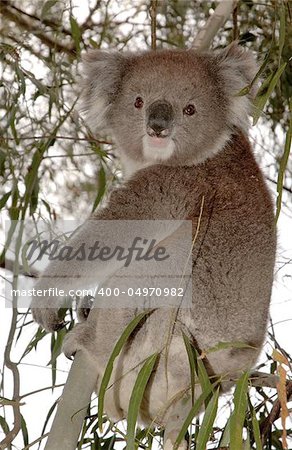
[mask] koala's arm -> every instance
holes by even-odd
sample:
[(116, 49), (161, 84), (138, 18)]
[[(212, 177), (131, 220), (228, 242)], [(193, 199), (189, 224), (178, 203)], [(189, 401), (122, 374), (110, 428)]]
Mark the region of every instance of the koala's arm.
[[(140, 174), (112, 193), (107, 206), (90, 217), (79, 230), (66, 244), (76, 250), (85, 244), (86, 254), (82, 260), (75, 259), (71, 261), (57, 260), (51, 262), (34, 288), (44, 291), (44, 296), (34, 298), (31, 305), (34, 319), (46, 329), (51, 330), (57, 329), (62, 322), (58, 315), (58, 309), (62, 307), (62, 298), (54, 297), (45, 295), (49, 288), (54, 288), (66, 292), (77, 289), (93, 287), (107, 279), (123, 265), (123, 261), (119, 261), (115, 258), (111, 258), (106, 262), (99, 259), (89, 260), (89, 252), (88, 248), (98, 241), (102, 247), (116, 248), (118, 246), (127, 249), (135, 237), (140, 234), (150, 241), (154, 238), (157, 243), (173, 233), (180, 225), (180, 220), (187, 218), (187, 207), (179, 196), (178, 192), (170, 195), (168, 184), (176, 185), (173, 181), (173, 177), (163, 176), (159, 169), (153, 170), (143, 169)], [(139, 220), (140, 225), (136, 229), (135, 224), (131, 225), (122, 221), (128, 221)], [(146, 222), (156, 220), (155, 224)], [(117, 222), (107, 223), (108, 220)]]

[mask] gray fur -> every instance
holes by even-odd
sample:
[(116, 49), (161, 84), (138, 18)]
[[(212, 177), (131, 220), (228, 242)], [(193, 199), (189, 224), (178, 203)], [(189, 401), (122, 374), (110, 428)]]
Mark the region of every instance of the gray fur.
[[(136, 219), (172, 220), (192, 219), (194, 234), (199, 224), (199, 231), (193, 247), (193, 298), (192, 308), (180, 310), (175, 322), (170, 346), (167, 353), (164, 340), (174, 315), (171, 309), (157, 309), (147, 320), (117, 360), (112, 378), (113, 386), (107, 393), (106, 410), (114, 420), (126, 417), (129, 399), (141, 362), (155, 351), (161, 352), (159, 363), (147, 389), (140, 413), (140, 420), (149, 423), (154, 422), (166, 427), (165, 449), (170, 449), (191, 405), (189, 366), (182, 336), (182, 330), (195, 341), (198, 348), (205, 350), (221, 342), (239, 341), (247, 344), (246, 348), (221, 350), (207, 355), (210, 373), (222, 376), (222, 389), (228, 389), (243, 370), (249, 370), (255, 364), (264, 340), (268, 317), (274, 265), (276, 240), (273, 209), (269, 193), (246, 137), (248, 97), (236, 96), (237, 92), (251, 82), (256, 72), (256, 67), (251, 54), (234, 45), (218, 54), (201, 54), (194, 51), (164, 51), (125, 55), (100, 51), (92, 52), (86, 61), (84, 103), (89, 123), (94, 130), (102, 128), (110, 130), (117, 144), (129, 178), (122, 187), (113, 192), (106, 207), (95, 214), (71, 241), (71, 246), (76, 246), (90, 235), (108, 243), (115, 239), (125, 243), (130, 236), (111, 236), (106, 228), (100, 224), (99, 219), (131, 220)], [(135, 314), (133, 309), (115, 310), (110, 315), (107, 310), (93, 309), (87, 321), (80, 324), (65, 338), (64, 352), (71, 356), (79, 348), (89, 352), (102, 374), (115, 342)], [(159, 141), (163, 148), (156, 148), (154, 140), (147, 135), (147, 108), (158, 99), (173, 106), (174, 118), (169, 127), (172, 135)], [(101, 280), (106, 278), (109, 286), (117, 285), (114, 273), (117, 268), (73, 264), (69, 266), (57, 261), (47, 269), (46, 276), (79, 276), (87, 272), (89, 278)], [(57, 310), (45, 309), (46, 298), (33, 303), (33, 314), (36, 320), (49, 331), (59, 325)], [(179, 248), (176, 225), (163, 229), (157, 239), (161, 241), (172, 234), (173, 243)], [(182, 111), (189, 102), (196, 106), (196, 114), (186, 117)], [(133, 107), (137, 95), (144, 99), (144, 107), (140, 109)], [(38, 284), (37, 288), (45, 288), (46, 282), (45, 276)], [(199, 223), (199, 215), (203, 197), (205, 206)], [(61, 278), (57, 283), (66, 289), (66, 279)]]

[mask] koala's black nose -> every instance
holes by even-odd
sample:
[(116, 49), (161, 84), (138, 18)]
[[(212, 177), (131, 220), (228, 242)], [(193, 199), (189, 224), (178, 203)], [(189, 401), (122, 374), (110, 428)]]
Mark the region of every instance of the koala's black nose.
[(166, 137), (170, 134), (171, 130), (173, 124), (174, 114), (172, 106), (168, 102), (164, 101), (156, 101), (149, 106), (148, 110), (147, 133), (151, 136)]

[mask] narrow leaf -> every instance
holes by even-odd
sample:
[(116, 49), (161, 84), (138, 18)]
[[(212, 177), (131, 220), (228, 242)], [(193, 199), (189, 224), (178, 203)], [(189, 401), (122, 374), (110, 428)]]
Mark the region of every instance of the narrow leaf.
[(202, 423), (198, 435), (197, 441), (196, 450), (205, 450), (208, 441), (213, 428), (213, 426), (216, 416), (218, 407), (219, 387), (212, 397), (206, 409)]
[(27, 426), (25, 421), (22, 415), (21, 416), (21, 428), (23, 439), (24, 447), (28, 445), (29, 441)]
[(281, 211), (283, 186), (285, 171), (287, 166), (290, 153), (291, 149), (292, 131), (292, 102), (291, 100), (290, 109), (290, 116), (289, 127), (286, 136), (283, 156), (281, 157), (277, 184), (277, 191), (278, 193), (276, 205), (276, 223), (278, 219)]
[(0, 416), (0, 426), (6, 435), (7, 434), (9, 433), (9, 427), (4, 417), (2, 416)]
[(238, 349), (245, 348), (256, 348), (244, 342), (240, 341), (232, 341), (230, 342), (218, 342), (218, 344), (213, 347), (211, 347), (202, 353), (207, 355), (207, 354), (221, 350), (232, 348), (240, 348)]
[[(212, 384), (210, 380), (204, 364), (202, 359), (199, 355), (196, 349), (194, 349), (196, 357), (196, 368), (197, 376), (198, 376), (202, 391), (205, 392), (212, 392), (213, 388)], [(206, 405), (207, 407), (208, 398), (207, 396), (206, 401)]]
[(48, 423), (52, 415), (58, 404), (59, 399), (57, 399), (50, 408), (46, 417), (42, 430), (41, 435), (45, 434), (45, 431)]
[(82, 35), (81, 32), (80, 28), (75, 18), (71, 15), (70, 18), (70, 23), (72, 36), (75, 44), (77, 53), (79, 54), (80, 52), (80, 43)]
[(220, 441), (220, 443), (219, 447), (221, 448), (225, 448), (225, 447), (229, 448), (230, 440), (230, 422), (231, 418), (230, 416), (226, 424), (222, 435)]
[(42, 340), (47, 334), (47, 331), (39, 327), (36, 333), (27, 346), (22, 355), (19, 361), (20, 363), (22, 360), (31, 350), (36, 349), (38, 342)]
[(137, 377), (130, 399), (128, 412), (127, 423), (127, 450), (135, 450), (135, 429), (140, 407), (145, 390), (149, 379), (153, 370), (158, 354), (156, 353), (147, 358)]
[(98, 396), (98, 420), (100, 431), (102, 431), (102, 420), (104, 404), (105, 393), (108, 386), (113, 369), (113, 365), (115, 360), (120, 353), (124, 345), (128, 339), (131, 334), (146, 315), (149, 315), (149, 311), (144, 311), (137, 316), (129, 323), (116, 343), (108, 361), (101, 383)]
[(231, 417), (230, 422), (230, 450), (238, 450), (242, 449), (243, 443), (242, 433), (245, 417), (247, 405), (247, 397), (248, 379), (249, 375), (248, 372), (244, 372), (237, 383), (234, 395), (234, 410)]
[(99, 171), (98, 180), (98, 191), (92, 210), (92, 212), (94, 212), (104, 195), (106, 186), (106, 176), (105, 171), (102, 165), (101, 166)]
[(184, 342), (188, 356), (189, 363), (190, 369), (191, 389), (192, 401), (192, 405), (194, 404), (195, 384), (195, 359), (194, 352), (188, 337), (183, 333), (182, 332), (183, 336)]
[(285, 6), (283, 2), (280, 3), (278, 10), (280, 22), (279, 37), (279, 68), (280, 66), (282, 53), (284, 46), (285, 42), (286, 28), (286, 13)]
[(256, 446), (256, 450), (263, 450), (261, 440), (260, 429), (258, 419), (257, 419), (255, 410), (250, 400), (249, 395), (248, 397), (248, 402), (251, 418), (252, 424), (252, 428), (254, 440)]
[(184, 438), (184, 437), (187, 432), (188, 428), (191, 424), (193, 420), (193, 418), (199, 414), (201, 409), (202, 409), (203, 404), (211, 393), (214, 387), (215, 386), (210, 384), (209, 390), (207, 389), (204, 391), (202, 393), (195, 402), (188, 415), (184, 422), (177, 438), (174, 445), (174, 449), (177, 449), (179, 445)]
[(264, 108), (266, 103), (277, 84), (282, 74), (286, 67), (287, 63), (285, 61), (277, 70), (274, 75), (268, 77), (268, 79), (264, 81), (264, 82), (254, 102), (255, 107), (255, 111), (253, 117), (253, 124), (254, 126), (257, 122)]
[(41, 14), (40, 16), (43, 20), (48, 13), (51, 8), (56, 4), (58, 0), (49, 0), (45, 2), (42, 8)]
[(0, 200), (0, 209), (2, 209), (6, 204), (11, 194), (11, 191), (8, 192), (2, 196), (2, 198)]

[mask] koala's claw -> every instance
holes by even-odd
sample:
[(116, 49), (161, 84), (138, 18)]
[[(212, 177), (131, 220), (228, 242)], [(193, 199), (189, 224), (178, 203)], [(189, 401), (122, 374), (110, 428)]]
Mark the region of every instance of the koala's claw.
[(88, 350), (88, 342), (90, 343), (92, 340), (92, 334), (93, 336), (92, 330), (88, 327), (86, 322), (82, 322), (84, 323), (77, 324), (70, 332), (66, 334), (63, 341), (62, 350), (66, 357), (72, 360), (76, 354), (80, 350)]
[(69, 332), (65, 337), (63, 342), (62, 349), (62, 350), (66, 357), (67, 358), (71, 360), (74, 360), (76, 353), (80, 348), (80, 344), (78, 341), (78, 336), (76, 336), (75, 332), (74, 334), (75, 328), (74, 331)]
[(74, 361), (74, 360), (76, 353), (75, 351), (74, 353), (71, 354), (73, 355), (71, 355), (64, 353), (67, 359), (70, 359), (68, 360)]

